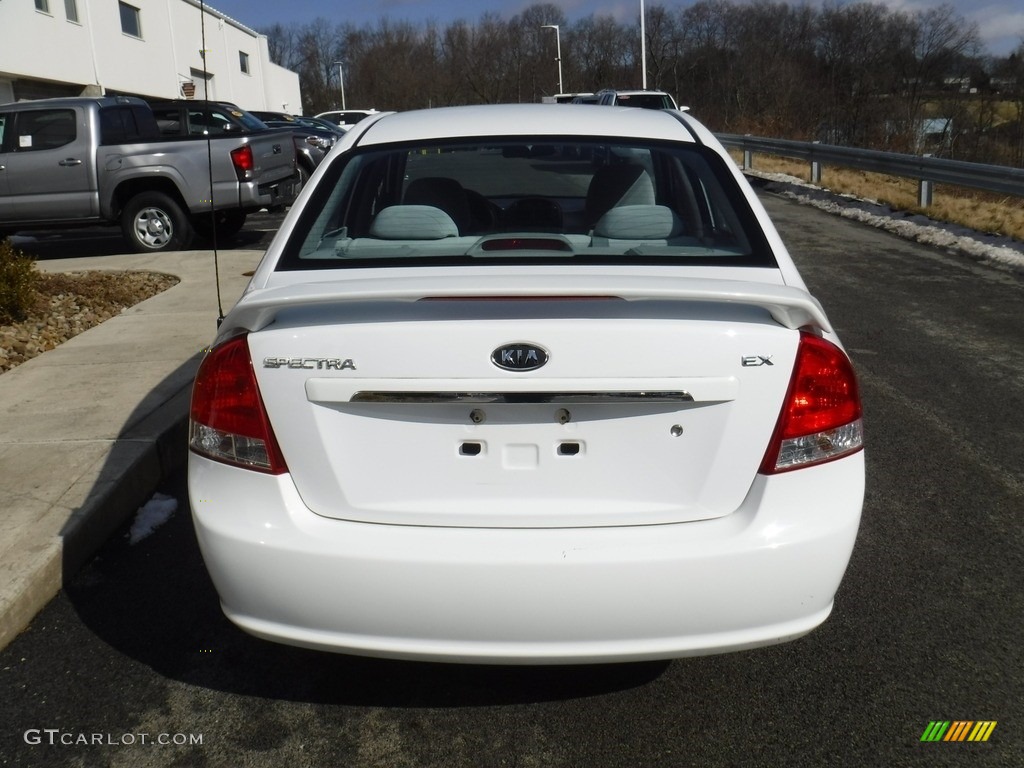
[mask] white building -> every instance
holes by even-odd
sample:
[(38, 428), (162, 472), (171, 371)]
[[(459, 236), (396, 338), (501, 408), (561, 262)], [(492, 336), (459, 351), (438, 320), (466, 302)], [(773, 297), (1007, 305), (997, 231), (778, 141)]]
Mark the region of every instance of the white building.
[(55, 96), (121, 94), (160, 98), (207, 98), (230, 101), (250, 110), (301, 112), (301, 98), (298, 74), (270, 62), (266, 37), (196, 0), (0, 0), (0, 103)]

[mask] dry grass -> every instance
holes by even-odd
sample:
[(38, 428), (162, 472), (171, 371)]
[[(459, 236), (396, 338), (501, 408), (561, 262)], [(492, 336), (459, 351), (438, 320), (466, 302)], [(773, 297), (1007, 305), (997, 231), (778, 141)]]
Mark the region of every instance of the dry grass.
[[(825, 166), (822, 171), (822, 185), (833, 191), (879, 202), (903, 211), (922, 213), (934, 219), (960, 224), (980, 232), (1003, 235), (1024, 241), (1024, 197), (1007, 197), (985, 192), (937, 184), (934, 189), (933, 205), (926, 209), (920, 208), (917, 203), (918, 186), (915, 180), (844, 168)], [(786, 174), (810, 182), (810, 164), (791, 159), (759, 154), (753, 157), (753, 169), (757, 171)], [(742, 153), (733, 151), (732, 155), (738, 164), (742, 164)]]

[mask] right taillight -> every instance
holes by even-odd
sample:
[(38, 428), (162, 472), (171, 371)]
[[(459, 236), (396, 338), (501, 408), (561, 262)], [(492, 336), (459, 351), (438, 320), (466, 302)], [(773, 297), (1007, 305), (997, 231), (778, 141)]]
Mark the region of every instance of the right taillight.
[(279, 475), (288, 471), (269, 422), (254, 373), (245, 335), (233, 338), (214, 348), (202, 362), (194, 382), (190, 409), (189, 446), (192, 451), (218, 461), (253, 470)]
[(842, 349), (830, 342), (806, 332), (801, 332), (799, 346), (787, 396), (774, 433), (760, 469), (763, 474), (775, 474), (830, 461), (863, 449), (863, 429), (861, 404), (857, 382), (850, 360)]

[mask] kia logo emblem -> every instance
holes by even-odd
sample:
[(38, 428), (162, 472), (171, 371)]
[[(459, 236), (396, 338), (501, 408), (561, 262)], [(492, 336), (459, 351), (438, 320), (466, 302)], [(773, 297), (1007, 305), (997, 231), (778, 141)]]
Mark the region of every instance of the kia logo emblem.
[(494, 350), (491, 356), (491, 360), (497, 367), (511, 371), (527, 371), (534, 370), (544, 365), (548, 360), (548, 354), (544, 349), (536, 345), (527, 343), (512, 343), (500, 347)]

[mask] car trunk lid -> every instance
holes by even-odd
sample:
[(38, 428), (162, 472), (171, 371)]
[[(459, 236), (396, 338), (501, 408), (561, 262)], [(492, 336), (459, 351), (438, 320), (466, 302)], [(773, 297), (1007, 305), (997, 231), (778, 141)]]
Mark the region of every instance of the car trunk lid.
[[(386, 282), (342, 292), (327, 286), (278, 289), (248, 299), (235, 318), (261, 327), (249, 335), (250, 352), (268, 415), (299, 493), (311, 510), (323, 516), (395, 524), (502, 527), (649, 524), (710, 519), (737, 510), (752, 483), (782, 407), (799, 339), (796, 326), (827, 322), (804, 291), (769, 285), (731, 283), (726, 290), (694, 280), (671, 289), (653, 280), (644, 291), (638, 282), (609, 296), (609, 285), (556, 285), (530, 291), (507, 282), (499, 287), (484, 280), (471, 287), (459, 284), (384, 289)], [(545, 358), (543, 364), (526, 369), (499, 367), (502, 351)]]

